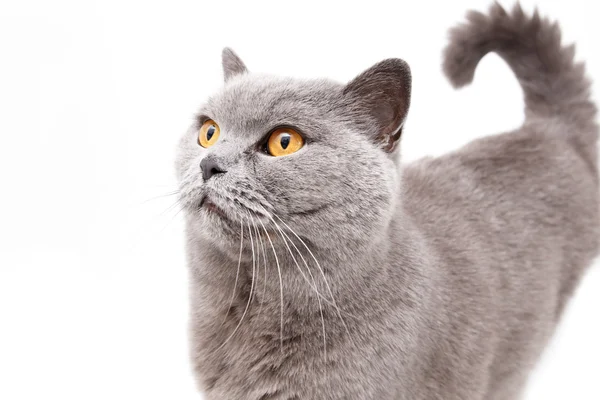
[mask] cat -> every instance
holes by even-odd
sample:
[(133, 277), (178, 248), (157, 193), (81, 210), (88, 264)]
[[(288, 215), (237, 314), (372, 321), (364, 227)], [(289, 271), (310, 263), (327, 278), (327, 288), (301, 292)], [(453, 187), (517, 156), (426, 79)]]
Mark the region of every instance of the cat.
[(396, 400), (400, 399), (505, 400), (520, 398), (528, 376), (557, 325), (566, 303), (598, 251), (599, 213), (596, 107), (590, 99), (590, 85), (582, 64), (575, 63), (573, 47), (562, 47), (559, 27), (536, 13), (527, 15), (518, 5), (510, 12), (495, 3), (488, 13), (470, 12), (466, 23), (452, 30), (442, 67), (454, 87), (471, 83), (477, 63), (489, 52), (497, 52), (512, 68), (524, 91), (526, 120), (518, 130), (479, 139), (450, 154), (402, 165), (399, 148), (410, 103), (411, 75), (406, 62), (392, 58), (376, 64), (345, 85), (327, 80), (302, 80), (250, 73), (240, 58), (228, 48), (222, 52), (225, 86), (202, 106), (195, 123), (180, 141), (177, 162), (181, 203), (184, 207), (191, 288), (191, 357), (200, 388), (207, 400)]

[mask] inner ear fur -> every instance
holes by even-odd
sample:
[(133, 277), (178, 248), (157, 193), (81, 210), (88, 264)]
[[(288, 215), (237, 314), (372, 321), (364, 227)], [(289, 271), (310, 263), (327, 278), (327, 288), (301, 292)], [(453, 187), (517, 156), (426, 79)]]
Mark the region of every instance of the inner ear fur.
[(342, 94), (354, 102), (353, 106), (365, 111), (374, 119), (377, 125), (377, 133), (374, 139), (377, 143), (381, 144), (384, 150), (390, 152), (394, 150), (401, 135), (403, 125), (407, 115), (410, 103), (411, 85), (411, 73), (408, 64), (400, 59), (387, 59), (376, 64), (359, 75), (346, 85)]

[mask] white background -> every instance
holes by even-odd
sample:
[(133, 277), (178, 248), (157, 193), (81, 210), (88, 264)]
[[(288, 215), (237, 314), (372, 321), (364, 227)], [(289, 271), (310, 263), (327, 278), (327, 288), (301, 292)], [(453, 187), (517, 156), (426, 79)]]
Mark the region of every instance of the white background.
[[(488, 1), (462, 0), (427, 2), (395, 0), (386, 4), (373, 0), (360, 5), (299, 1), (267, 4), (218, 2), (80, 1), (1, 1), (0, 6), (0, 367), (0, 398), (7, 400), (34, 399), (199, 399), (189, 368), (187, 354), (187, 280), (183, 249), (182, 218), (174, 196), (154, 198), (176, 189), (172, 163), (177, 140), (190, 123), (197, 106), (222, 83), (220, 52), (223, 45), (233, 46), (252, 70), (303, 77), (327, 76), (344, 82), (385, 57), (402, 57), (411, 64), (414, 76), (413, 103), (402, 146), (405, 161), (447, 151), (477, 137), (518, 126), (523, 117), (520, 89), (507, 67), (494, 55), (481, 63), (473, 86), (456, 93), (439, 71), (446, 30), (460, 19), (468, 8), (486, 9)], [(582, 284), (553, 342), (533, 377), (525, 400), (600, 400), (600, 266), (595, 264)], [(560, 20), (567, 40), (578, 42), (578, 59), (587, 60), (590, 75), (600, 82), (599, 25), (592, 1), (539, 1), (542, 12)], [(524, 1), (526, 9), (532, 9), (534, 1)]]

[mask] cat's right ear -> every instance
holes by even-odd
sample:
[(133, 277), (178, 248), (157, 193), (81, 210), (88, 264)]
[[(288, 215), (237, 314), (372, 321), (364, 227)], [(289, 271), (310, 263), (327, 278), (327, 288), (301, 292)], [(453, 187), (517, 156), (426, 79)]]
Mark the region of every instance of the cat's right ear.
[(227, 47), (222, 50), (222, 62), (224, 77), (225, 82), (237, 75), (245, 73), (248, 71), (245, 65), (238, 55), (230, 48)]
[(360, 119), (364, 118), (376, 124), (375, 129), (365, 129), (371, 132), (375, 131), (373, 140), (380, 145), (387, 152), (392, 152), (398, 143), (410, 104), (411, 86), (411, 73), (408, 64), (400, 59), (388, 59), (374, 65), (347, 84), (344, 89), (343, 94), (353, 114)]

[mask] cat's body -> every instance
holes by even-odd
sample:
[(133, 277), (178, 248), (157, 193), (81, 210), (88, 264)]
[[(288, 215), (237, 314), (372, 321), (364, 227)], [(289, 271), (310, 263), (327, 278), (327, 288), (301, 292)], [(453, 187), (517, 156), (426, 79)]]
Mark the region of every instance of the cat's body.
[[(525, 125), (515, 132), (480, 139), (451, 154), (400, 166), (394, 149), (408, 106), (408, 82), (398, 84), (402, 112), (362, 114), (363, 110), (342, 100), (347, 93), (362, 95), (377, 86), (371, 79), (388, 79), (383, 72), (399, 71), (400, 80), (408, 78), (403, 64), (380, 64), (345, 87), (331, 82), (299, 82), (247, 76), (242, 62), (230, 53), (225, 54), (226, 89), (203, 109), (230, 135), (210, 154), (191, 145), (195, 127), (183, 140), (178, 167), (182, 183), (182, 201), (188, 208), (187, 226), (192, 298), (192, 358), (207, 400), (402, 400), (517, 400), (528, 375), (553, 332), (565, 304), (598, 249), (600, 203), (597, 180), (595, 107), (588, 98), (588, 84), (568, 50), (561, 49), (557, 30), (544, 21), (526, 18), (519, 9), (508, 15), (496, 5), (489, 16), (471, 14), (470, 24), (455, 30), (447, 55), (445, 70), (455, 85), (469, 83), (478, 60), (489, 51), (500, 51), (524, 86), (527, 111)], [(321, 132), (328, 142), (308, 141), (303, 152), (279, 159), (251, 153), (266, 130), (282, 122)], [(226, 174), (198, 182), (198, 161), (215, 156)], [(360, 116), (376, 126), (370, 140), (363, 143), (360, 130), (370, 130), (355, 117)], [(194, 210), (207, 194), (221, 211)], [(386, 129), (391, 118), (395, 129)]]

